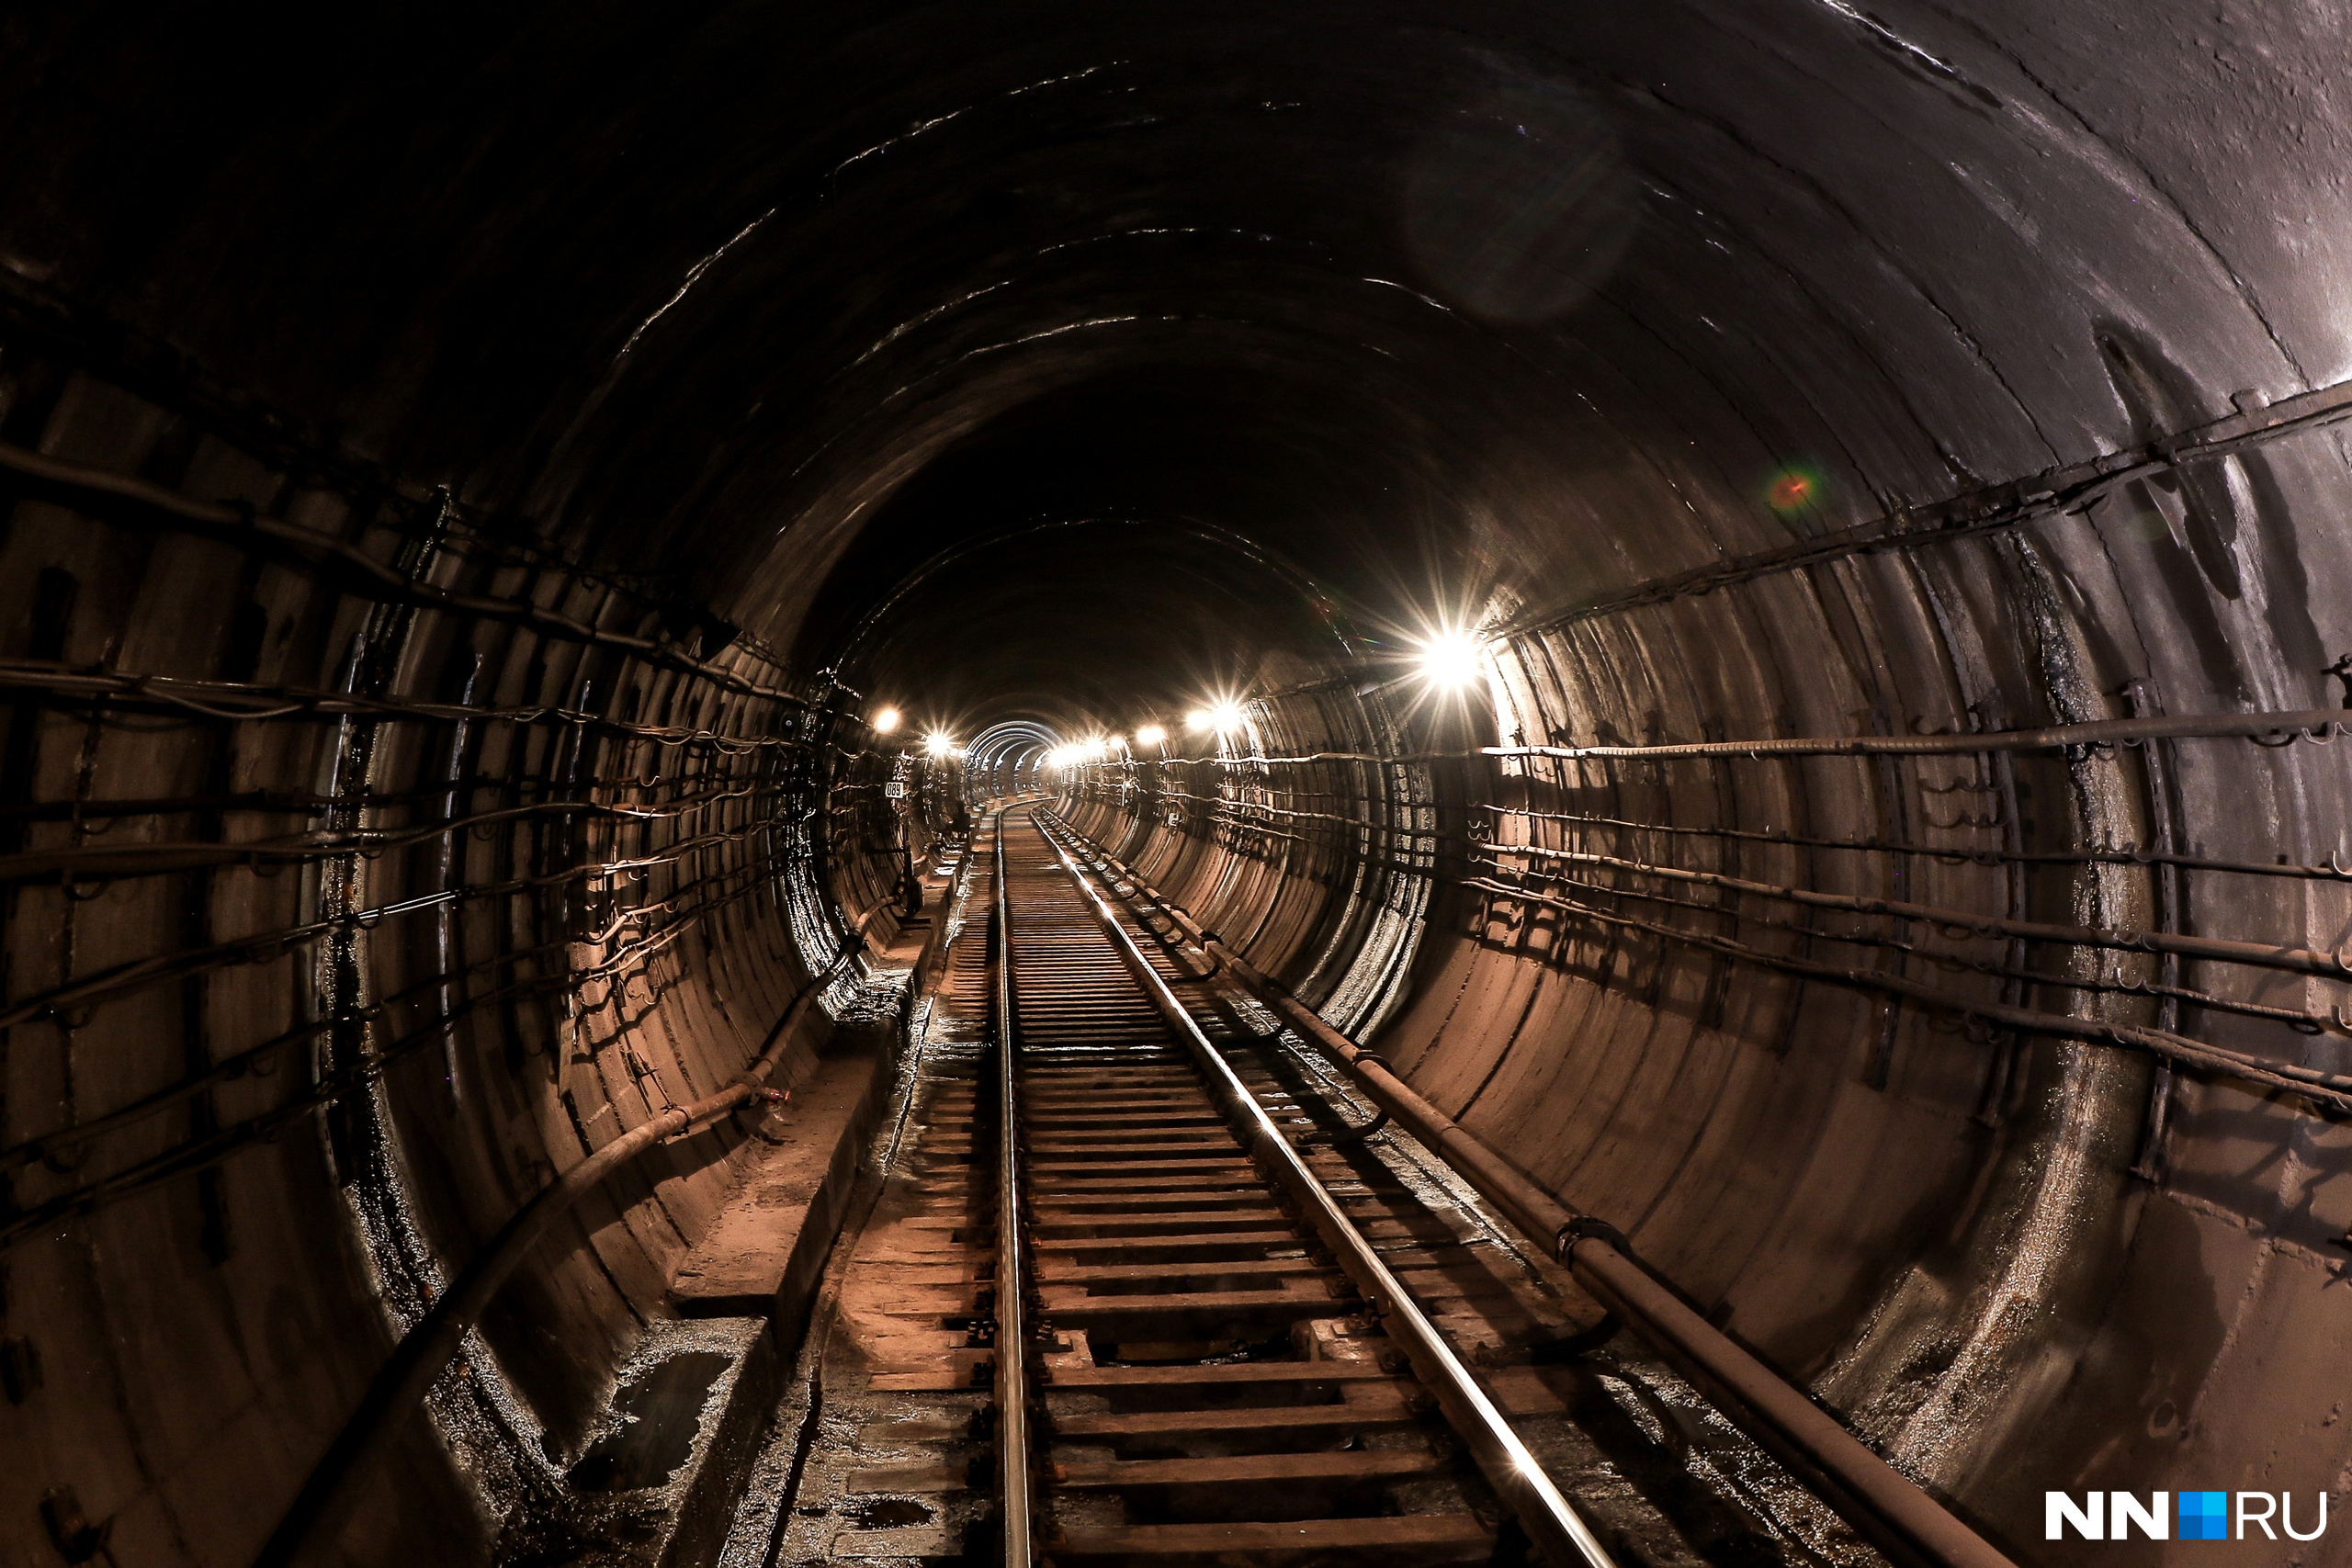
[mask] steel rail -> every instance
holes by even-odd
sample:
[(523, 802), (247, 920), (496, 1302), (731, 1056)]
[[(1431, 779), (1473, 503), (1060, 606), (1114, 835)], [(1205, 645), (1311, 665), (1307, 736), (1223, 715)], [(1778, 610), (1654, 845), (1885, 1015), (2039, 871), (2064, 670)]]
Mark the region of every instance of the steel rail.
[(1383, 1060), (1347, 1039), (1282, 986), (1252, 966), (1101, 846), (1057, 817), (1057, 826), (1085, 845), (1105, 869), (1169, 917), (1189, 942), (1350, 1076), (1354, 1085), (1487, 1200), (1537, 1247), (1566, 1264), (1576, 1280), (1668, 1360), (1724, 1413), (1897, 1563), (1940, 1568), (2015, 1568), (2008, 1559), (1860, 1441), (1804, 1393), (1688, 1305), (1634, 1257), (1629, 1242), (1613, 1226), (1570, 1208), (1414, 1089)]
[(558, 1219), (616, 1171), (646, 1151), (774, 1092), (764, 1089), (794, 1026), (815, 999), (865, 948), (862, 928), (824, 971), (810, 979), (770, 1031), (759, 1054), (728, 1088), (686, 1106), (672, 1108), (590, 1153), (523, 1205), (394, 1347), (367, 1393), (254, 1559), (254, 1568), (290, 1568), (310, 1557), (322, 1558), (348, 1516), (357, 1478), (375, 1470), (401, 1428), (402, 1418), (419, 1406), (514, 1269)]
[(993, 856), (996, 978), (993, 999), (999, 1061), (999, 1123), (996, 1273), (994, 1298), (995, 1393), (999, 1414), (998, 1453), (1004, 1563), (1007, 1568), (1028, 1568), (1035, 1560), (1028, 1412), (1029, 1381), (1025, 1314), (1027, 1282), (1022, 1261), (1022, 1228), (1015, 1032), (1012, 979), (1012, 949), (1004, 844), (1004, 816), (997, 811)]
[(1180, 1039), (1186, 1043), (1253, 1156), (1292, 1192), (1305, 1214), (1411, 1364), (1535, 1546), (1558, 1568), (1581, 1561), (1591, 1568), (1614, 1568), (1614, 1560), (1385, 1264), (1341, 1209), (1140, 950), (1070, 852), (1040, 820), (1032, 823), (1071, 877), (1122, 957)]

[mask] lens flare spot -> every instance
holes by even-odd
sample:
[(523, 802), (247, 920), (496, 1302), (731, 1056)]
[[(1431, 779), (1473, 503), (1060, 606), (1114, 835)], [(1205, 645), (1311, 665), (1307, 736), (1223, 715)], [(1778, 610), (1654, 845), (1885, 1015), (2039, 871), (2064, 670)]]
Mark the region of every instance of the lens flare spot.
[(1766, 488), (1765, 500), (1770, 509), (1782, 515), (1792, 514), (1818, 504), (1825, 488), (1823, 477), (1815, 470), (1804, 467), (1792, 467), (1774, 476)]

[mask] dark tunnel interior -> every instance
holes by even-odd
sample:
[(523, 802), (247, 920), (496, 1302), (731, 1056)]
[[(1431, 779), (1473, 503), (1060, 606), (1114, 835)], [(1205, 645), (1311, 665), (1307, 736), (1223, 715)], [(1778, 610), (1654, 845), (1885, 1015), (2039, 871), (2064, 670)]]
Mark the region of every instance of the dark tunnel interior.
[[(2352, 11), (2324, 6), (1804, 0), (790, 6), (19, 6), (0, 27), (0, 1563), (721, 1562), (541, 1527), (650, 1461), (615, 1436), (737, 1385), (717, 1324), (677, 1304), (746, 1174), (813, 1127), (845, 1062), (904, 1058), (992, 805), (1034, 795), (1563, 1205), (1600, 1221), (1679, 1299), (2016, 1562), (2170, 1562), (2197, 1544), (2046, 1536), (2045, 1493), (2223, 1489), (2345, 1500), (2352, 1168), (2346, 808), (2352, 567)], [(401, 1347), (568, 1169), (747, 1074), (775, 1086), (618, 1170), (530, 1245), (295, 1558), (271, 1556)], [(2344, 1562), (2345, 1533), (2239, 1549)], [(1620, 1562), (1765, 1562), (1620, 1546)], [(1848, 1562), (1790, 1537), (1770, 1562)]]

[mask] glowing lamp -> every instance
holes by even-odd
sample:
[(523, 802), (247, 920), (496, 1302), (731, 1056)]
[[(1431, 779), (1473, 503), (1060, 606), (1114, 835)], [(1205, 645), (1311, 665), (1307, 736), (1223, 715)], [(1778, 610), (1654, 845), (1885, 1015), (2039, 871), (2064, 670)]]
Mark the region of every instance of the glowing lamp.
[(1418, 660), (1420, 673), (1434, 684), (1455, 688), (1470, 684), (1483, 675), (1484, 646), (1476, 637), (1465, 631), (1450, 631), (1423, 643)]

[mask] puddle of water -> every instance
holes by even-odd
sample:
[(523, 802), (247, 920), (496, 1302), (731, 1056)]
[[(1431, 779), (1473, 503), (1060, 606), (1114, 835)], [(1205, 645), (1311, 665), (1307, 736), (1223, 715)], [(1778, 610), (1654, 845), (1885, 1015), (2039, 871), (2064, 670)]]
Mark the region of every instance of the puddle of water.
[(658, 1363), (624, 1390), (614, 1404), (622, 1424), (594, 1443), (569, 1472), (571, 1483), (584, 1490), (614, 1492), (661, 1486), (689, 1457), (710, 1389), (731, 1362), (729, 1357), (707, 1350), (675, 1355)]

